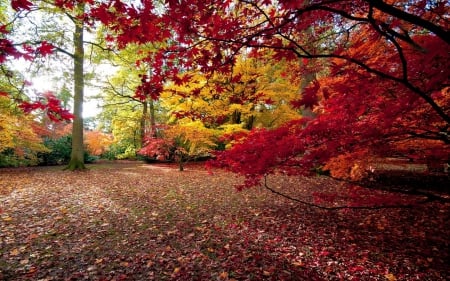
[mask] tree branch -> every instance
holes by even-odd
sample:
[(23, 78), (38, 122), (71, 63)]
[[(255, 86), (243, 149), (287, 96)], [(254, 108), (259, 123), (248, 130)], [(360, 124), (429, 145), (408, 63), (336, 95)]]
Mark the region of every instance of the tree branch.
[[(368, 206), (353, 206), (345, 205), (330, 207), (320, 205), (302, 200), (280, 192), (270, 187), (267, 183), (267, 174), (264, 177), (264, 187), (268, 190), (275, 194), (285, 198), (292, 201), (306, 205), (310, 207), (326, 210), (332, 211), (346, 209), (372, 210), (387, 209), (413, 208), (415, 206), (411, 204), (405, 205), (390, 205)], [(427, 199), (417, 203), (424, 203), (429, 202), (428, 197)]]
[(368, 4), (369, 3), (379, 10), (393, 16), (408, 22), (419, 26), (425, 29), (430, 31), (436, 35), (448, 44), (450, 44), (450, 32), (445, 30), (439, 26), (432, 23), (431, 21), (425, 20), (420, 17), (406, 12), (397, 8), (390, 4), (388, 4), (381, 0), (367, 0)]
[(61, 48), (58, 46), (53, 45), (53, 46), (57, 51), (66, 55), (73, 59), (75, 58), (75, 55), (72, 53), (71, 53), (68, 51), (62, 48)]

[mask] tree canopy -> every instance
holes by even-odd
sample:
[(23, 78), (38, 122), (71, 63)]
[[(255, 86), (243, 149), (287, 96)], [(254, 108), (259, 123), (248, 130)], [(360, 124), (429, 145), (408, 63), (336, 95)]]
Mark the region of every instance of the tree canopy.
[[(243, 67), (240, 60), (266, 60), (267, 64), (278, 65), (283, 62), (291, 66), (289, 72), (276, 74), (274, 79), (291, 79), (290, 84), (300, 83), (295, 97), (289, 101), (290, 109), (298, 109), (303, 115), (293, 121), (285, 120), (275, 128), (256, 128), (245, 138), (241, 139), (229, 150), (218, 154), (216, 164), (246, 175), (248, 185), (256, 184), (265, 175), (279, 170), (292, 174), (306, 174), (322, 169), (332, 169), (346, 161), (349, 174), (356, 165), (364, 170), (372, 159), (400, 154), (405, 157), (423, 161), (448, 161), (450, 152), (449, 58), (448, 3), (444, 1), (393, 1), (371, 0), (345, 1), (239, 0), (217, 1), (212, 0), (160, 1), (143, 0), (138, 3), (115, 0), (98, 2), (89, 0), (84, 14), (79, 16), (88, 26), (102, 23), (106, 29), (106, 39), (109, 45), (119, 48), (132, 44), (138, 46), (156, 42), (159, 48), (150, 50), (142, 47), (136, 66), (146, 63), (151, 65), (150, 73), (142, 76), (141, 85), (136, 88), (136, 96), (142, 100), (160, 98), (170, 84), (187, 89), (186, 97), (204, 96), (201, 89), (192, 89), (199, 79), (206, 82), (221, 99), (229, 95), (224, 84), (237, 90), (241, 87), (249, 100), (256, 97), (248, 94), (249, 85), (264, 88), (264, 76), (255, 77), (254, 83), (249, 77), (236, 75), (236, 68)], [(34, 52), (49, 54), (52, 48), (44, 43), (36, 49), (18, 49), (8, 38), (8, 25), (3, 25), (0, 63), (9, 58), (27, 57)], [(27, 0), (15, 0), (10, 3), (17, 12), (34, 8), (34, 3)], [(265, 99), (265, 106), (280, 99), (285, 90), (273, 89), (273, 94)], [(78, 1), (55, 1), (56, 5), (68, 10), (74, 10)], [(251, 109), (240, 106), (239, 111), (246, 112)], [(182, 109), (179, 114), (195, 113)], [(228, 109), (236, 107), (229, 103)], [(336, 176), (343, 172), (335, 170)]]

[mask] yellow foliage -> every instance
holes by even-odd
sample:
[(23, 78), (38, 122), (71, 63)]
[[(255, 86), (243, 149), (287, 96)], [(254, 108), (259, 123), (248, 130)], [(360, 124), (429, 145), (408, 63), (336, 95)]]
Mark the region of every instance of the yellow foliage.
[(127, 111), (119, 111), (116, 115), (112, 117), (112, 133), (114, 136), (114, 143), (118, 143), (125, 140), (127, 138), (131, 138), (135, 137), (140, 126), (140, 122), (142, 113), (137, 111), (133, 112)]
[(238, 124), (242, 127), (249, 129), (256, 127), (274, 128), (285, 122), (299, 117), (299, 112), (290, 106), (290, 102), (298, 97), (300, 86), (300, 78), (288, 77), (287, 73), (291, 73), (296, 66), (292, 63), (282, 62), (275, 65), (270, 63), (269, 54), (267, 58), (250, 58), (242, 56), (238, 59), (231, 75), (216, 74), (208, 78), (197, 71), (183, 74), (191, 77), (190, 82), (180, 85), (173, 83), (167, 84), (161, 96), (161, 104), (171, 115), (171, 122), (184, 117), (190, 117), (193, 121), (200, 120), (208, 127), (220, 128), (222, 126), (233, 124)]
[(167, 129), (164, 132), (165, 137), (169, 139), (174, 139), (179, 147), (184, 149), (184, 153), (188, 154), (190, 156), (197, 156), (207, 154), (213, 146), (215, 146), (214, 140), (216, 135), (216, 131), (205, 127), (201, 121), (190, 122), (182, 123), (171, 126)]
[(32, 163), (37, 161), (36, 153), (41, 152), (46, 152), (49, 150), (42, 144), (42, 140), (33, 128), (34, 123), (33, 116), (29, 115), (25, 115), (18, 112), (14, 111), (8, 106), (9, 100), (8, 98), (0, 96), (0, 153), (12, 149), (18, 159), (26, 159), (31, 160)]

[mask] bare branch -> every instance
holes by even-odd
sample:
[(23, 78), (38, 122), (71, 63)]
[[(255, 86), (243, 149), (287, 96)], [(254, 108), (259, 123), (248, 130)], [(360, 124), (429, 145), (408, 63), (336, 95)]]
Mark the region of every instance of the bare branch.
[[(350, 206), (346, 205), (329, 207), (320, 205), (302, 200), (283, 193), (276, 190), (270, 187), (267, 183), (267, 174), (264, 177), (264, 187), (268, 190), (275, 194), (285, 198), (292, 201), (315, 208), (332, 211), (340, 210), (345, 209), (360, 209), (358, 210), (364, 209), (368, 210), (391, 209), (412, 208), (415, 206), (410, 204), (408, 205), (390, 205), (368, 206)], [(430, 201), (427, 199), (425, 200), (418, 203), (424, 203)]]

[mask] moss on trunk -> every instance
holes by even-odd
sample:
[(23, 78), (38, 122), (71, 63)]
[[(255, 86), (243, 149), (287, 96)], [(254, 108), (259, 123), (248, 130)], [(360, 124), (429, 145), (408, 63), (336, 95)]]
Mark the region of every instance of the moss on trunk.
[(82, 170), (87, 169), (84, 163), (84, 161), (81, 161), (77, 159), (72, 158), (68, 164), (64, 169), (65, 170), (73, 171), (78, 170)]

